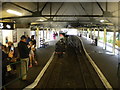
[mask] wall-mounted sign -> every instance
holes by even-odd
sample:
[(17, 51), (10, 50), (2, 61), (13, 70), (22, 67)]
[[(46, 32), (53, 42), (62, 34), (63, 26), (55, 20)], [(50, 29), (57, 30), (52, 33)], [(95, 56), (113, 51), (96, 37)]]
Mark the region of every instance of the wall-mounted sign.
[(15, 29), (13, 32), (13, 43), (16, 43), (17, 41), (17, 31)]
[(3, 29), (14, 30), (14, 23), (12, 22), (0, 22), (0, 29)]

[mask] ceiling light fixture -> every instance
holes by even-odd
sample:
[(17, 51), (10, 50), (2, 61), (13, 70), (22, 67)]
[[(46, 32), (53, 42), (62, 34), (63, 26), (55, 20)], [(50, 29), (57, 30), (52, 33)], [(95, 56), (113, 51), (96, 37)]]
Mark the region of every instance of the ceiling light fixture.
[(20, 16), (22, 16), (22, 13), (12, 10), (8, 9), (7, 12), (13, 14)]
[(11, 27), (11, 26), (7, 24), (6, 26), (9, 30)]
[(41, 21), (45, 21), (42, 19), (38, 20)]
[(106, 20), (100, 20), (100, 22), (104, 22)]

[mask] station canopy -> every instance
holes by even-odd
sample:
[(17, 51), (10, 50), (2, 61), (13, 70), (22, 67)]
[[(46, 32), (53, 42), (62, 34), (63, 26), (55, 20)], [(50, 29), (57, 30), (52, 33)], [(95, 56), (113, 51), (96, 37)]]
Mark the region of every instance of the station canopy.
[[(2, 2), (1, 5), (2, 8), (0, 12), (2, 12), (1, 16), (0, 17), (2, 21), (15, 21), (16, 23), (16, 27), (28, 27), (31, 25), (37, 25), (41, 24), (46, 28), (51, 28), (55, 27), (59, 28), (63, 28), (71, 26), (72, 27), (96, 27), (107, 26), (111, 28), (112, 31), (111, 25), (112, 26), (118, 25), (118, 19), (119, 13), (118, 13), (120, 9), (119, 8), (119, 2), (108, 2), (110, 1), (104, 2), (100, 2), (94, 1), (96, 2)], [(17, 14), (14, 14), (15, 13)]]

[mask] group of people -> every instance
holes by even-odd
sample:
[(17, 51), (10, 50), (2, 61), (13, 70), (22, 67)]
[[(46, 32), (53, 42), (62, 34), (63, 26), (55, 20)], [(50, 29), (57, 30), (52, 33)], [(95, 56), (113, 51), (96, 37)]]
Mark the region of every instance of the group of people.
[(58, 33), (56, 32), (53, 33), (53, 37), (55, 40), (58, 35)]
[(21, 39), (20, 42), (19, 42), (17, 47), (15, 48), (13, 43), (11, 42), (7, 42), (7, 45), (4, 45), (0, 43), (0, 50), (2, 50), (2, 84), (4, 85), (6, 84), (5, 80), (6, 82), (6, 74), (10, 73), (11, 71), (11, 70), (15, 72), (16, 72), (16, 64), (12, 64), (14, 63), (18, 60), (22, 61), (21, 62), (21, 70), (22, 80), (26, 80), (27, 76), (28, 67), (32, 67), (33, 63), (35, 63), (35, 65), (38, 65), (38, 63), (35, 58), (36, 42), (35, 38), (34, 40), (34, 35), (31, 36), (31, 38), (27, 35), (28, 36), (22, 35), (20, 39)]
[[(26, 80), (27, 78), (27, 74), (28, 68), (33, 66), (33, 62), (36, 65), (38, 65), (38, 61), (37, 63), (35, 56), (36, 46), (36, 40), (34, 39), (34, 35), (31, 36), (31, 38), (27, 35), (28, 36), (22, 35), (20, 38), (20, 40), (16, 48), (15, 48), (13, 43), (12, 42), (8, 42), (7, 45), (7, 46), (0, 44), (0, 48), (2, 51), (2, 70), (3, 68), (2, 73), (2, 82), (4, 86), (5, 84), (6, 73), (10, 71), (9, 67), (11, 66), (11, 67), (15, 72), (16, 70), (16, 64), (13, 64), (15, 62), (18, 60), (20, 60), (21, 64), (20, 63), (21, 69), (22, 80)], [(61, 55), (65, 53), (65, 48), (66, 44), (65, 43), (65, 38), (64, 40), (63, 38), (59, 40), (56, 44), (56, 50), (54, 50), (58, 53), (62, 52), (62, 54)], [(12, 64), (10, 64), (11, 62)]]
[[(16, 65), (15, 64), (11, 64), (12, 63), (16, 62), (17, 59), (16, 51), (12, 42), (7, 42), (7, 45), (4, 45), (0, 43), (0, 48), (2, 52), (2, 83), (3, 83), (3, 85), (5, 84), (5, 78), (6, 78), (6, 74), (10, 74), (11, 69), (13, 69), (14, 73), (16, 72)], [(11, 65), (10, 64), (11, 64)]]

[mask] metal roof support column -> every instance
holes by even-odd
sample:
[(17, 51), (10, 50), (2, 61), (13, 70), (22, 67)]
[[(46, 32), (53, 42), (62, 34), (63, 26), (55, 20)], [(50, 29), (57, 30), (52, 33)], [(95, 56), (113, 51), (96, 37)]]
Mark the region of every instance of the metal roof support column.
[(93, 39), (92, 36), (93, 38), (92, 31), (92, 27), (90, 30), (90, 38), (91, 44)]
[(44, 35), (45, 37), (44, 29), (46, 28), (43, 28), (43, 39), (45, 39), (45, 38)]
[(46, 28), (46, 40), (49, 38), (47, 37), (48, 35), (48, 28)]
[(8, 2), (11, 4), (18, 7), (31, 13), (35, 13), (34, 12), (21, 6), (16, 4), (12, 2)]
[(104, 27), (104, 45), (103, 49), (107, 50), (106, 49), (106, 45), (107, 39), (106, 35), (107, 31), (106, 33), (106, 27)]
[(97, 44), (98, 45), (100, 35), (99, 37), (99, 27), (98, 30), (97, 41), (98, 41)]
[(100, 2), (96, 2), (100, 9), (101, 9), (102, 13), (104, 13), (104, 11), (100, 4), (98, 3)]
[(84, 28), (82, 28), (82, 35), (84, 35)]
[(82, 28), (81, 36), (84, 35), (84, 28)]
[(49, 30), (49, 39), (50, 41), (52, 36), (51, 35), (51, 27)]
[(95, 28), (92, 30), (94, 31), (93, 34), (95, 37)]
[(39, 27), (37, 27), (36, 32), (36, 45), (38, 49), (39, 47)]
[(39, 13), (39, 2), (37, 2), (37, 10)]
[(115, 55), (115, 48), (116, 36), (116, 26), (114, 26), (114, 30), (113, 39), (113, 52)]
[(15, 30), (16, 26), (15, 21), (13, 25), (15, 26), (13, 26)]
[(87, 41), (89, 38), (89, 34), (90, 30), (91, 29), (87, 28), (87, 33), (88, 31), (87, 36)]
[(94, 40), (96, 36), (95, 34), (95, 30), (96, 31), (94, 27)]
[(50, 2), (50, 17), (51, 19), (52, 11), (52, 2)]

